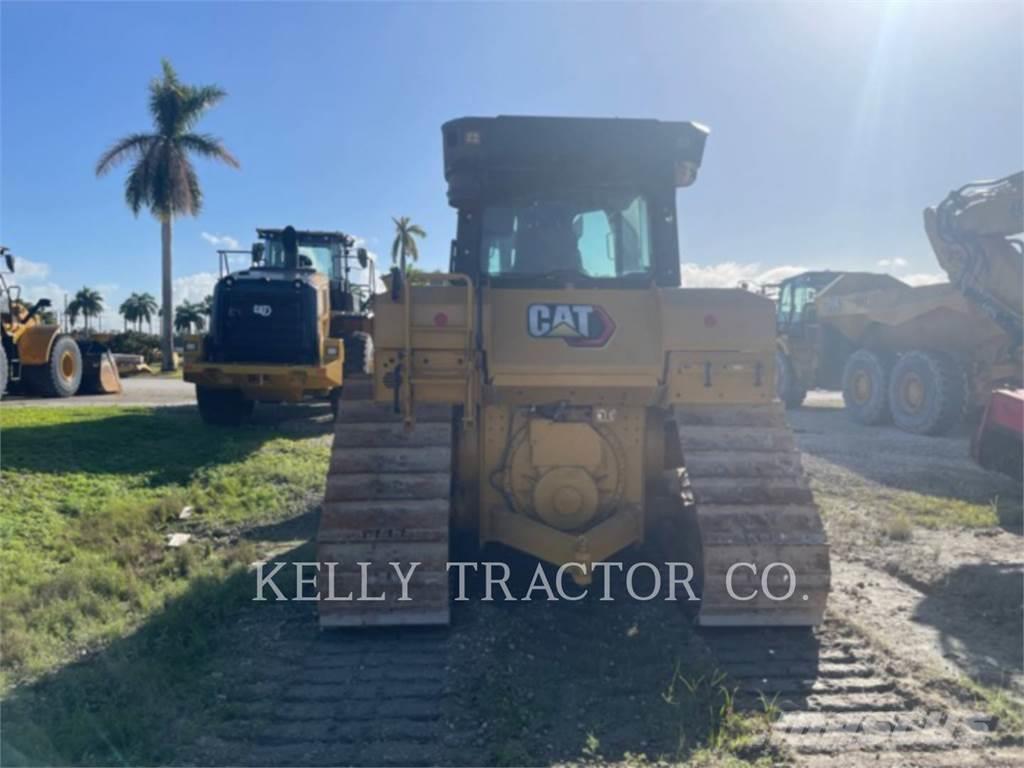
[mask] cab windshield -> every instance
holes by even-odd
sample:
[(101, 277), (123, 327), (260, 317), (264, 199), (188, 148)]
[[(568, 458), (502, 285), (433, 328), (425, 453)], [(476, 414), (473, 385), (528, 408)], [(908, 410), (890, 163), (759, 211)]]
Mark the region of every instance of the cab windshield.
[[(303, 242), (300, 237), (298, 244), (299, 268), (310, 268), (333, 277), (341, 277), (335, 274), (335, 265), (340, 259), (342, 255), (342, 247), (340, 243), (334, 243), (328, 244)], [(286, 267), (286, 262), (283, 244), (280, 238), (265, 238), (265, 250), (261, 266), (266, 268), (277, 269), (282, 269)]]
[(536, 276), (554, 274), (580, 275), (590, 278), (615, 278), (649, 273), (651, 264), (648, 207), (644, 196), (605, 191), (600, 193), (554, 199), (527, 200), (518, 204), (486, 207), (482, 217), (482, 271), (491, 276)]

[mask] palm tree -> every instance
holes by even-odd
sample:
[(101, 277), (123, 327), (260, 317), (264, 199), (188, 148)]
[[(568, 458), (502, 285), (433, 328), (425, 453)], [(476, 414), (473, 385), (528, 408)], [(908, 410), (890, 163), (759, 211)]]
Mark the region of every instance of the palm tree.
[(396, 228), (395, 238), (392, 245), (391, 254), (393, 264), (399, 264), (404, 275), (407, 267), (407, 258), (414, 263), (418, 260), (419, 253), (416, 238), (424, 238), (428, 235), (421, 226), (413, 223), (409, 217), (392, 218)]
[(213, 308), (213, 294), (207, 294), (200, 304), (202, 314), (209, 318), (212, 316)]
[(129, 297), (124, 300), (117, 311), (123, 316), (124, 322), (124, 330), (127, 331), (129, 322), (135, 323), (137, 325), (139, 317), (139, 294), (133, 292)]
[(117, 141), (101, 156), (96, 166), (96, 175), (101, 177), (121, 162), (132, 161), (132, 166), (125, 183), (125, 201), (136, 216), (144, 206), (161, 222), (162, 272), (162, 367), (165, 371), (174, 369), (172, 325), (172, 224), (175, 217), (182, 215), (198, 216), (202, 203), (202, 191), (189, 155), (195, 155), (220, 161), (236, 169), (240, 164), (216, 137), (191, 131), (203, 114), (226, 96), (226, 91), (215, 85), (193, 86), (181, 82), (170, 62), (164, 58), (162, 62), (162, 78), (154, 78), (149, 85), (149, 108), (156, 132), (130, 134)]
[[(74, 299), (69, 306), (69, 311), (74, 318), (80, 313), (83, 317), (85, 325), (85, 330), (89, 331), (89, 317), (99, 317), (104, 310), (103, 298), (98, 291), (87, 287), (82, 287), (75, 295)], [(72, 320), (72, 326), (74, 323), (74, 319)]]
[(202, 310), (202, 305), (198, 303), (194, 303), (186, 300), (175, 309), (174, 324), (174, 328), (179, 332), (184, 332), (191, 333), (194, 325), (197, 332), (202, 332), (205, 326), (205, 322)]
[(138, 329), (141, 333), (141, 325), (144, 320), (147, 323), (150, 333), (152, 333), (152, 319), (158, 312), (159, 308), (156, 299), (152, 294), (146, 292), (138, 295)]
[(66, 314), (70, 328), (74, 329), (79, 315), (81, 314), (81, 307), (77, 299), (72, 299), (67, 305), (66, 310)]

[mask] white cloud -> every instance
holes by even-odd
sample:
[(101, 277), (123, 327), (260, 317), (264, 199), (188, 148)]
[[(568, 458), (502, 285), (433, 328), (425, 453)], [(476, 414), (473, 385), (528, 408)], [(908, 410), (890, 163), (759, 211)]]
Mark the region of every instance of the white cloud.
[(204, 231), (200, 234), (202, 238), (217, 248), (233, 250), (239, 249), (240, 245), (238, 240), (228, 235), (222, 235), (212, 234)]
[(40, 262), (36, 262), (26, 258), (15, 256), (15, 272), (16, 280), (22, 284), (45, 279), (50, 273), (50, 266), (46, 263)]
[(948, 276), (944, 273), (916, 273), (898, 276), (900, 280), (912, 286), (928, 285), (948, 282)]
[(906, 267), (908, 262), (904, 259), (900, 257), (889, 259), (882, 259), (877, 262), (877, 266), (884, 268), (901, 267)]
[(41, 298), (49, 298), (55, 309), (63, 306), (63, 298), (65, 294), (73, 295), (73, 291), (68, 290), (49, 279), (51, 269), (48, 263), (34, 261), (21, 257), (16, 257), (14, 276), (6, 275), (7, 282), (20, 287), (22, 301), (33, 302)]
[(211, 272), (201, 272), (175, 278), (172, 285), (173, 301), (176, 306), (187, 300), (196, 303), (201, 302), (206, 296), (211, 294), (218, 279), (218, 275)]
[(807, 267), (787, 265), (765, 268), (758, 262), (746, 263), (725, 262), (706, 266), (693, 263), (681, 263), (682, 286), (687, 287), (726, 288), (739, 287), (740, 283), (748, 283), (755, 287), (768, 283), (776, 283), (788, 277), (807, 271)]

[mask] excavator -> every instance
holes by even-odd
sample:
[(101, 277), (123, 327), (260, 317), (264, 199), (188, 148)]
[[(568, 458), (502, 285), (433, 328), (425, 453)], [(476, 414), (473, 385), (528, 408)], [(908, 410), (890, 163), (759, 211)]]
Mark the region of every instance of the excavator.
[(585, 587), (624, 550), (641, 545), (686, 576), (700, 604), (696, 619), (703, 626), (813, 626), (822, 620), (830, 583), (829, 545), (774, 383), (774, 310), (771, 300), (740, 289), (681, 289), (676, 195), (696, 180), (709, 130), (696, 123), (647, 120), (499, 116), (459, 118), (442, 125), (444, 173), (458, 225), (447, 274), (425, 274), (413, 283), (395, 268), (374, 300), (373, 332), (376, 356), (369, 397), (342, 392), (317, 539), (319, 619), (323, 628), (449, 623), (448, 556), (453, 533), (483, 546), (501, 544), (550, 564)]
[(952, 192), (935, 209), (929, 208), (924, 213), (925, 229), (937, 259), (957, 289), (1007, 334), (1008, 358), (1016, 378), (1016, 387), (1011, 375), (998, 382), (987, 397), (982, 418), (972, 440), (972, 456), (982, 465), (1020, 480), (1024, 471), (1024, 389), (1020, 388), (1024, 334), (1024, 245), (1018, 237), (1024, 230), (1024, 171), (997, 180), (970, 183)]

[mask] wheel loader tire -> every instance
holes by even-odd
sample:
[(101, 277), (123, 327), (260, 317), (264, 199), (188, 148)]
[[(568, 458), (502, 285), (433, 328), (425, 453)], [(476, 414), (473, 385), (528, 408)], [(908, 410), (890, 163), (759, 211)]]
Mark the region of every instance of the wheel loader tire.
[(335, 387), (330, 391), (329, 399), (333, 420), (336, 421), (340, 410), (343, 393), (343, 387)]
[(794, 409), (800, 407), (806, 397), (807, 389), (799, 380), (788, 356), (780, 350), (776, 351), (776, 384), (777, 396), (785, 405), (786, 409)]
[(890, 375), (888, 397), (894, 424), (902, 430), (916, 434), (931, 435), (947, 433), (957, 425), (963, 416), (967, 402), (967, 382), (964, 370), (956, 361), (944, 354), (915, 350), (903, 354), (895, 364)]
[(83, 363), (80, 349), (74, 339), (65, 335), (58, 335), (52, 343), (48, 363), (41, 365), (25, 366), (23, 374), (30, 393), (46, 397), (72, 397), (78, 392), (81, 382), (83, 370)]
[(888, 371), (884, 360), (877, 354), (865, 349), (859, 349), (850, 356), (845, 365), (842, 378), (843, 398), (847, 412), (855, 422), (865, 425), (875, 425), (883, 423), (889, 419), (888, 396)]
[(345, 352), (344, 375), (361, 374), (370, 374), (373, 369), (373, 356), (374, 350), (372, 338), (368, 334), (360, 332), (353, 332), (344, 338), (344, 348)]
[(6, 393), (9, 375), (8, 360), (6, 351), (0, 343), (0, 398)]
[(197, 406), (202, 420), (208, 424), (220, 426), (239, 426), (253, 413), (254, 401), (245, 398), (240, 390), (230, 389), (217, 389), (196, 385)]

